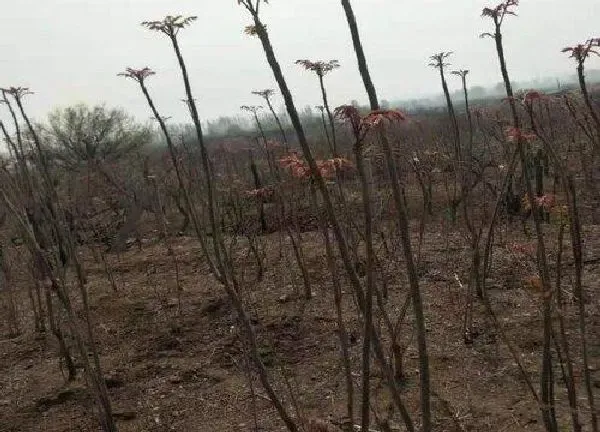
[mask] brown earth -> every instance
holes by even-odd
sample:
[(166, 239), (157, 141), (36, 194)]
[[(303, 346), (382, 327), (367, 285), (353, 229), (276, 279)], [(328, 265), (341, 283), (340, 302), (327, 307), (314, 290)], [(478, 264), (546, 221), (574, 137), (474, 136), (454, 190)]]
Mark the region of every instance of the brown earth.
[[(243, 345), (240, 341), (236, 317), (224, 293), (199, 260), (200, 251), (194, 238), (174, 238), (182, 289), (179, 311), (173, 264), (163, 244), (148, 234), (141, 252), (134, 248), (119, 256), (109, 255), (119, 290), (113, 293), (100, 264), (85, 256), (96, 338), (120, 431), (253, 431), (255, 419), (261, 431), (285, 430), (254, 374), (250, 388)], [(475, 306), (475, 324), (479, 334), (471, 347), (464, 344), (461, 326), (466, 294), (453, 275), (466, 284), (469, 255), (462, 232), (434, 222), (428, 227), (421, 256), (421, 279), (426, 311), (436, 431), (543, 431), (540, 413), (509, 351), (481, 306)], [(246, 301), (258, 333), (261, 355), (277, 388), (292, 413), (296, 404), (302, 416), (334, 424), (345, 415), (345, 390), (336, 329), (332, 290), (320, 238), (316, 233), (304, 233), (303, 240), (315, 296), (308, 301), (301, 299), (302, 284), (292, 256), (279, 257), (279, 233), (261, 238), (262, 247), (267, 251), (265, 281), (255, 283), (252, 259), (239, 256), (239, 267), (244, 271)], [(51, 335), (35, 336), (24, 294), (19, 309), (24, 332), (16, 338), (8, 339), (5, 321), (0, 328), (0, 431), (98, 431), (93, 405), (82, 380), (66, 385), (60, 369), (55, 341)], [(533, 261), (511, 255), (503, 245), (527, 241), (515, 226), (498, 236), (489, 295), (502, 327), (517, 350), (537, 391), (541, 357), (541, 302), (539, 294), (525, 288), (521, 281), (533, 270)], [(599, 268), (594, 259), (600, 256), (600, 229), (586, 226), (585, 287), (589, 294), (587, 319), (592, 373), (597, 399), (600, 399), (600, 355)], [(413, 331), (410, 324), (404, 326), (403, 341), (407, 343), (403, 397), (418, 424), (418, 363)], [(579, 403), (584, 430), (589, 430), (589, 413), (583, 385), (575, 302), (569, 302), (567, 316), (578, 385)], [(400, 308), (407, 294), (403, 262), (386, 262), (383, 274), (391, 291), (386, 305), (391, 312)], [(360, 325), (350, 292), (345, 293), (346, 322), (352, 337), (352, 358), (357, 386), (360, 381)], [(571, 430), (559, 364), (555, 364), (557, 404), (561, 430)], [(377, 366), (373, 381), (378, 417), (386, 418), (387, 395)], [(565, 296), (571, 291), (572, 267), (563, 268)], [(399, 417), (391, 418), (392, 430), (404, 430)], [(32, 281), (20, 274), (16, 283), (19, 289)], [(565, 246), (565, 262), (572, 260), (567, 242)], [(555, 234), (548, 237), (554, 246)]]

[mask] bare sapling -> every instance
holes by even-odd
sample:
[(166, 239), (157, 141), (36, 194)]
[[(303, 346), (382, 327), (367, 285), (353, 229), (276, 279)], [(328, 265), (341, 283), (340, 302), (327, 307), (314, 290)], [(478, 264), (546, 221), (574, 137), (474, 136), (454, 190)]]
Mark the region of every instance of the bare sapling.
[(342, 5), (344, 9), (351, 34), (360, 73), (369, 99), (372, 112), (368, 122), (379, 129), (379, 139), (383, 149), (392, 186), (392, 194), (397, 213), (401, 239), (405, 257), (414, 312), (416, 319), (420, 378), (422, 427), (424, 432), (430, 432), (432, 428), (430, 389), (429, 362), (427, 352), (425, 321), (419, 282), (410, 239), (410, 230), (405, 203), (404, 203), (400, 186), (398, 171), (391, 147), (385, 132), (384, 123), (388, 121), (399, 121), (404, 120), (404, 116), (398, 112), (379, 112), (379, 104), (376, 93), (368, 68), (355, 17), (349, 0), (342, 0)]
[(183, 56), (180, 49), (177, 36), (180, 30), (190, 25), (197, 17), (167, 16), (163, 20), (146, 22), (142, 24), (151, 30), (162, 33), (168, 37), (172, 44), (179, 64), (187, 98), (187, 102), (195, 128), (201, 155), (201, 159), (205, 184), (207, 207), (213, 243), (213, 247), (217, 277), (231, 300), (248, 343), (250, 352), (262, 384), (269, 398), (275, 407), (280, 417), (290, 432), (300, 432), (297, 424), (287, 410), (272, 384), (265, 366), (261, 359), (253, 325), (240, 296), (240, 289), (239, 282), (235, 273), (234, 265), (223, 240), (217, 211), (212, 169), (205, 143), (203, 133)]
[[(102, 372), (98, 351), (95, 340), (89, 307), (86, 278), (76, 250), (73, 238), (64, 228), (67, 224), (54, 183), (47, 154), (38, 135), (25, 111), (22, 100), (23, 96), (30, 93), (26, 88), (11, 88), (10, 93), (15, 102), (32, 138), (33, 144), (41, 179), (42, 201), (37, 208), (41, 210), (45, 223), (59, 247), (60, 259), (52, 260), (42, 249), (37, 239), (41, 234), (44, 238), (38, 239), (49, 245), (48, 234), (38, 230), (37, 238), (30, 223), (22, 217), (23, 211), (17, 207), (9, 196), (10, 192), (3, 188), (0, 192), (2, 200), (21, 228), (31, 252), (42, 273), (43, 283), (59, 300), (67, 316), (67, 323), (75, 341), (91, 391), (97, 403), (99, 421), (104, 431), (113, 432), (117, 430), (112, 414), (112, 409)], [(58, 262), (65, 266), (70, 262), (75, 270), (76, 282), (83, 307), (84, 331), (80, 330), (81, 326), (76, 316), (65, 284), (64, 269), (59, 267)], [(91, 353), (92, 361), (87, 356)]]
[[(336, 213), (332, 199), (324, 179), (321, 175), (319, 168), (310, 147), (290, 91), (274, 52), (267, 29), (260, 18), (260, 8), (262, 4), (262, 0), (239, 0), (238, 3), (244, 7), (250, 14), (254, 24), (246, 28), (246, 34), (258, 37), (261, 43), (270, 67), (284, 99), (287, 111), (295, 131), (307, 165), (314, 179), (316, 188), (320, 192), (325, 210), (330, 223), (343, 264), (357, 298), (360, 309), (364, 310), (364, 293), (361, 282), (358, 276), (345, 235)], [(374, 327), (371, 328), (375, 355), (384, 372), (386, 381), (389, 387), (394, 404), (399, 410), (409, 432), (414, 431), (414, 425), (403, 401), (393, 377), (393, 372), (386, 359), (380, 342)]]
[(161, 117), (157, 109), (146, 85), (145, 80), (156, 73), (147, 67), (141, 69), (127, 68), (125, 72), (118, 74), (120, 75), (135, 80), (140, 86), (142, 92), (157, 122), (158, 122), (168, 147), (169, 153), (176, 175), (179, 187), (184, 199), (186, 213), (190, 218), (197, 237), (199, 241), (210, 269), (217, 277), (218, 275), (216, 267), (208, 248), (205, 230), (200, 221), (193, 202), (178, 159), (176, 149), (163, 117)]
[(535, 111), (535, 103), (540, 102), (543, 96), (538, 93), (534, 95), (525, 95), (525, 106), (530, 122), (532, 131), (541, 142), (553, 165), (565, 193), (567, 205), (556, 210), (559, 225), (556, 285), (556, 295), (560, 343), (567, 367), (565, 383), (568, 395), (573, 427), (576, 431), (581, 430), (581, 425), (579, 420), (577, 398), (573, 372), (573, 362), (570, 355), (569, 339), (566, 332), (564, 319), (565, 309), (565, 302), (562, 295), (561, 280), (562, 271), (561, 267), (563, 231), (567, 225), (570, 231), (572, 254), (573, 252), (575, 277), (573, 295), (578, 305), (578, 317), (579, 331), (581, 335), (581, 356), (583, 364), (583, 373), (586, 390), (586, 394), (590, 408), (590, 415), (593, 432), (598, 431), (598, 422), (595, 410), (595, 401), (589, 363), (585, 301), (582, 283), (583, 267), (583, 256), (581, 226), (576, 191), (573, 180), (573, 175), (559, 156), (556, 146), (543, 134), (536, 120)]
[(352, 127), (354, 138), (353, 150), (357, 169), (360, 178), (364, 220), (364, 231), (366, 255), (365, 269), (366, 277), (366, 284), (364, 310), (364, 335), (362, 353), (362, 395), (361, 426), (362, 430), (369, 430), (371, 405), (370, 390), (371, 358), (371, 328), (373, 324), (373, 296), (376, 290), (375, 269), (375, 254), (373, 242), (373, 213), (371, 201), (373, 195), (371, 179), (367, 170), (364, 158), (365, 142), (364, 138), (368, 129), (366, 123), (362, 123), (358, 111), (353, 107), (347, 106), (335, 111), (339, 116), (348, 120)]
[[(323, 238), (325, 249), (328, 268), (332, 279), (337, 328), (338, 337), (340, 341), (340, 354), (344, 367), (344, 374), (346, 390), (346, 415), (350, 423), (354, 425), (354, 386), (352, 374), (352, 367), (347, 330), (344, 322), (342, 300), (342, 289), (338, 267), (334, 250), (331, 240), (326, 216), (319, 212), (319, 225)], [(317, 193), (313, 183), (311, 181), (310, 188), (310, 194), (312, 205), (315, 209), (318, 206)]]
[(513, 126), (509, 133), (513, 137), (520, 160), (523, 179), (526, 189), (526, 195), (530, 204), (531, 203), (537, 241), (537, 263), (539, 275), (543, 289), (543, 328), (544, 332), (543, 341), (542, 368), (540, 379), (540, 385), (541, 401), (540, 408), (545, 427), (548, 432), (557, 432), (558, 428), (556, 418), (553, 392), (551, 340), (553, 331), (552, 326), (552, 297), (553, 293), (551, 285), (549, 268), (547, 262), (546, 244), (540, 214), (535, 207), (538, 202), (535, 197), (529, 174), (527, 134), (522, 130), (522, 123), (518, 113), (510, 79), (506, 65), (502, 35), (502, 24), (507, 16), (516, 15), (514, 9), (518, 4), (518, 0), (506, 0), (495, 7), (483, 9), (482, 16), (491, 18), (494, 25), (494, 32), (483, 34), (494, 39), (498, 58), (512, 117)]
[(270, 112), (277, 125), (279, 130), (286, 150), (288, 150), (289, 143), (288, 140), (287, 135), (281, 121), (274, 108), (272, 103), (271, 98), (275, 91), (272, 89), (265, 89), (258, 91), (253, 91), (252, 94), (262, 97), (265, 101)]
[[(293, 202), (289, 205), (292, 215), (293, 229), (287, 223), (285, 227), (291, 242), (295, 259), (301, 274), (304, 288), (304, 298), (308, 300), (312, 299), (312, 288), (309, 273), (305, 263), (304, 254), (302, 243), (302, 236), (297, 226), (297, 220)], [(259, 106), (249, 106), (245, 105), (240, 107), (244, 111), (250, 112), (253, 116), (255, 122), (263, 141), (272, 175), (278, 182), (280, 178), (279, 170), (269, 146), (269, 141), (268, 141), (258, 115), (258, 111), (263, 108)], [(259, 191), (262, 187), (255, 164), (251, 158), (251, 168), (255, 183), (255, 190)], [(258, 200), (261, 224), (263, 228), (263, 232), (267, 232), (266, 225), (264, 221), (264, 204), (262, 200)], [(282, 191), (280, 191), (277, 198), (279, 202), (281, 221), (283, 224), (285, 206), (281, 198)]]

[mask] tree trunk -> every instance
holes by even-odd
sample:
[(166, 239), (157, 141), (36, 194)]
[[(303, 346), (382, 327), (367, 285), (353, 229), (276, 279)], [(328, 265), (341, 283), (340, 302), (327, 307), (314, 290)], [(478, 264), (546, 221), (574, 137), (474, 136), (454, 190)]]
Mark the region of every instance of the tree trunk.
[(372, 81), (370, 75), (366, 59), (362, 45), (355, 16), (351, 5), (350, 0), (340, 0), (345, 13), (350, 31), (354, 48), (357, 58), (358, 66), (360, 74), (363, 80), (364, 85), (369, 98), (371, 110), (375, 110), (379, 109), (379, 105), (377, 97), (376, 90)]

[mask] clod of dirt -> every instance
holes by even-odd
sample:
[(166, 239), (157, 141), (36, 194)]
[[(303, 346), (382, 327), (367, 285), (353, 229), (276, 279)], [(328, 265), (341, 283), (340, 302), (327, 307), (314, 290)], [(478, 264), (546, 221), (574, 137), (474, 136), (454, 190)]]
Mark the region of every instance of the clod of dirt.
[(177, 375), (173, 375), (175, 376), (169, 377), (168, 381), (172, 384), (179, 384), (183, 382), (184, 381), (182, 377), (183, 376)]
[(108, 389), (115, 388), (119, 388), (124, 386), (125, 385), (125, 381), (123, 377), (119, 375), (115, 374), (105, 377), (106, 388), (107, 387)]
[(174, 324), (170, 324), (169, 326), (169, 330), (172, 335), (181, 335), (186, 329), (180, 325)]
[(205, 303), (199, 312), (203, 315), (208, 315), (212, 316), (225, 314), (228, 310), (230, 305), (227, 299), (222, 297), (210, 299)]
[(181, 357), (182, 355), (181, 351), (175, 350), (166, 350), (164, 351), (158, 351), (155, 353), (155, 357), (159, 359), (162, 358), (170, 358)]
[(329, 423), (319, 419), (311, 419), (306, 423), (307, 431), (312, 432), (336, 432), (340, 431), (340, 429)]
[(178, 339), (169, 334), (162, 334), (155, 338), (155, 347), (156, 351), (172, 351), (180, 349), (181, 343)]
[(138, 303), (134, 303), (131, 307), (131, 310), (134, 312), (140, 313), (142, 314), (147, 312), (147, 306), (145, 303), (141, 302), (136, 302)]
[(44, 411), (54, 406), (61, 405), (69, 401), (77, 399), (82, 396), (86, 394), (85, 388), (73, 387), (68, 387), (59, 390), (55, 393), (42, 397), (36, 402), (36, 406), (39, 410)]
[(292, 298), (292, 295), (288, 294), (284, 294), (278, 298), (278, 302), (281, 303), (285, 303), (289, 302)]
[(116, 420), (124, 420), (122, 421), (132, 420), (136, 418), (137, 417), (137, 413), (135, 411), (131, 410), (124, 410), (116, 409), (114, 410), (113, 411), (113, 418)]
[(226, 376), (221, 370), (202, 370), (194, 368), (178, 372), (168, 378), (169, 383), (174, 384), (179, 384), (191, 382), (201, 382), (210, 386), (224, 381)]

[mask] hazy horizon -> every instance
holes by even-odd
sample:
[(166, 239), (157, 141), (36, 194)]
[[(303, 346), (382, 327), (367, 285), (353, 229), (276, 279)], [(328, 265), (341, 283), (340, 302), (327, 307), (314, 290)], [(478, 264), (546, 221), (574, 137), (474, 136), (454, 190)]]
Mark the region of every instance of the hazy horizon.
[[(1, 86), (28, 86), (35, 94), (27, 97), (26, 106), (33, 118), (43, 122), (51, 109), (81, 103), (121, 107), (142, 121), (149, 119), (150, 113), (136, 83), (116, 76), (127, 67), (138, 68), (148, 66), (158, 73), (147, 82), (162, 115), (171, 116), (173, 122), (188, 122), (187, 109), (181, 101), (184, 93), (176, 60), (167, 37), (142, 29), (140, 21), (161, 19), (168, 14), (198, 15), (198, 21), (180, 34), (181, 47), (187, 63), (201, 117), (206, 120), (239, 114), (239, 105), (248, 104), (261, 105), (261, 100), (249, 92), (266, 88), (277, 88), (258, 39), (244, 34), (242, 29), (251, 22), (247, 12), (233, 0), (215, 2), (183, 0), (175, 3), (164, 0), (20, 0), (4, 7), (0, 22), (3, 36), (0, 48)], [(479, 33), (491, 31), (491, 21), (480, 17), (482, 7), (495, 5), (495, 1), (465, 0), (459, 3), (440, 0), (424, 0), (415, 5), (394, 0), (353, 0), (353, 4), (370, 69), (380, 98), (392, 100), (432, 96), (440, 93), (438, 74), (428, 64), (430, 55), (442, 51), (454, 51), (451, 68), (470, 69), (469, 85), (492, 85), (500, 80), (493, 40), (478, 38)], [(274, 0), (262, 8), (262, 17), (269, 30), (274, 48), (299, 108), (321, 103), (316, 77), (292, 63), (297, 59), (325, 60), (338, 59), (342, 67), (326, 78), (331, 105), (366, 100), (345, 18), (339, 0)], [(568, 8), (559, 0), (524, 0), (518, 9), (519, 17), (508, 17), (504, 27), (505, 50), (512, 79), (516, 81), (573, 74), (575, 65), (560, 49), (599, 35), (596, 22), (600, 11), (600, 3), (587, 0), (571, 0)], [(589, 68), (600, 67), (600, 59), (590, 59)], [(449, 78), (452, 90), (459, 87), (459, 80)], [(280, 107), (282, 101), (276, 95), (275, 104)]]

